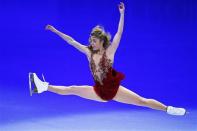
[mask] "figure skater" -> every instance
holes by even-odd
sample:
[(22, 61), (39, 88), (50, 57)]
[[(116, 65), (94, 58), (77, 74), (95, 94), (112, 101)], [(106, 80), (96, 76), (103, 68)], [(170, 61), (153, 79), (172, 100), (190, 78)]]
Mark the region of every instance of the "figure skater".
[[(137, 94), (121, 85), (120, 84), (122, 80), (123, 80), (125, 76), (123, 73), (116, 71), (113, 67), (114, 60), (114, 56), (119, 45), (121, 38), (123, 30), (124, 22), (124, 16), (125, 8), (124, 3), (121, 2), (118, 7), (120, 14), (120, 18), (117, 32), (113, 39), (110, 43), (110, 34), (106, 33), (102, 26), (97, 26), (92, 29), (89, 39), (89, 46), (83, 45), (76, 41), (71, 37), (59, 31), (51, 25), (46, 25), (46, 30), (49, 30), (56, 34), (66, 41), (69, 44), (73, 46), (81, 52), (86, 55), (89, 62), (90, 69), (95, 83), (94, 86), (84, 85), (59, 86), (51, 85), (50, 86), (48, 82), (40, 80), (36, 74), (37, 73), (29, 73), (30, 90), (31, 94), (34, 93), (41, 93), (45, 91), (48, 91), (62, 95), (76, 95), (84, 98), (101, 102), (107, 102), (110, 100), (112, 100), (123, 103), (146, 107), (167, 112), (168, 114), (175, 115), (185, 115), (187, 111), (183, 108), (179, 108), (171, 106), (167, 106), (156, 100), (152, 99), (145, 98)], [(30, 86), (33, 84), (34, 85), (34, 89)]]

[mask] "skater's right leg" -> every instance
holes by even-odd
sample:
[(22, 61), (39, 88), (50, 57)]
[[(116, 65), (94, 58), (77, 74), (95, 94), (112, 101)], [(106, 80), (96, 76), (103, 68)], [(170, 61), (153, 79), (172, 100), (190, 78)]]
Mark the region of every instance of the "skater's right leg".
[[(79, 96), (83, 98), (89, 99), (102, 102), (107, 102), (103, 100), (95, 93), (95, 92), (92, 86), (85, 85), (81, 86), (74, 85), (70, 86), (56, 86), (50, 85), (48, 84), (50, 83), (41, 81), (35, 73), (31, 73), (29, 74), (30, 78), (29, 76), (31, 82), (35, 87), (36, 91), (35, 89), (34, 92), (41, 93), (45, 91), (50, 91), (58, 94), (65, 95), (75, 95)], [(32, 93), (32, 88), (31, 91)]]
[(92, 86), (85, 85), (79, 86), (75, 85), (67, 86), (57, 86), (49, 85), (48, 87), (48, 91), (62, 95), (76, 95), (81, 97), (84, 98), (97, 101), (102, 102), (108, 102), (103, 100), (95, 93), (95, 92)]

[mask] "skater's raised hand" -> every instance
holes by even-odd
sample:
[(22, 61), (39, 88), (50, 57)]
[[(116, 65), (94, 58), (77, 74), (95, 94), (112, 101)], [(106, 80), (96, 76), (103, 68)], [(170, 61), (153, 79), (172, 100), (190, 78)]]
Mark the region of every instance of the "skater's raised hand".
[(91, 54), (89, 52), (89, 48), (88, 50), (87, 46), (81, 44), (68, 35), (65, 34), (55, 28), (51, 25), (46, 25), (45, 29), (48, 30), (49, 30), (53, 32), (59, 36), (63, 39), (69, 44), (73, 46), (79, 50), (80, 51), (88, 55)]
[(124, 14), (125, 8), (124, 4), (125, 3), (121, 2), (120, 3), (118, 6), (120, 14)]
[(114, 37), (112, 42), (108, 49), (109, 52), (113, 54), (115, 54), (116, 51), (119, 46), (119, 45), (121, 38), (123, 30), (124, 24), (124, 15), (125, 7), (123, 2), (120, 2), (120, 4), (118, 6), (120, 14), (120, 18), (117, 32)]
[(53, 31), (51, 32), (56, 32), (57, 30), (51, 25), (46, 25), (45, 29), (48, 30)]

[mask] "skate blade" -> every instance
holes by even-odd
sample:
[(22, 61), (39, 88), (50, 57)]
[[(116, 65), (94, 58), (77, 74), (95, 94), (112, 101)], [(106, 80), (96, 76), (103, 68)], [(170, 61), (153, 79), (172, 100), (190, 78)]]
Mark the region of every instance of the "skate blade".
[(184, 115), (186, 115), (190, 114), (190, 112), (186, 111)]
[(29, 86), (30, 96), (32, 96), (33, 92), (32, 86), (33, 78), (33, 73), (30, 72), (29, 75)]

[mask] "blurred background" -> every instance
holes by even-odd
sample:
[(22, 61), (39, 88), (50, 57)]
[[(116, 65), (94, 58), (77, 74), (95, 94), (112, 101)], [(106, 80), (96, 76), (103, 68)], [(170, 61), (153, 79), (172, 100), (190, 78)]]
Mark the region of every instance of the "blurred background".
[[(121, 110), (143, 109), (143, 107), (137, 107), (132, 105), (128, 105), (111, 101), (107, 103), (102, 103), (84, 99), (77, 96), (62, 96), (48, 92), (37, 95), (30, 96), (28, 84), (28, 72), (35, 72), (41, 77), (42, 72), (45, 76), (45, 78), (50, 84), (57, 85), (94, 85), (86, 56), (60, 38), (51, 32), (45, 30), (45, 25), (50, 24), (66, 34), (69, 35), (82, 44), (89, 45), (88, 40), (91, 29), (98, 24), (104, 26), (106, 31), (111, 33), (113, 38), (117, 30), (120, 15), (118, 8), (119, 0), (96, 0), (98, 1), (86, 0), (81, 1), (75, 0), (46, 0), (40, 1), (30, 0), (26, 1), (22, 0), (0, 0), (0, 14), (1, 18), (0, 23), (0, 58), (1, 62), (0, 67), (0, 125), (36, 118), (54, 117), (66, 114), (67, 115), (110, 111)], [(171, 105), (191, 109), (195, 109), (197, 106), (196, 98), (197, 92), (197, 67), (197, 48), (196, 44), (197, 28), (196, 17), (197, 19), (196, 9), (197, 1), (193, 0), (122, 0), (125, 4), (125, 23), (123, 35), (118, 49), (115, 55), (114, 69), (124, 73), (127, 77), (120, 84), (146, 98), (152, 98), (160, 101), (167, 105)]]

